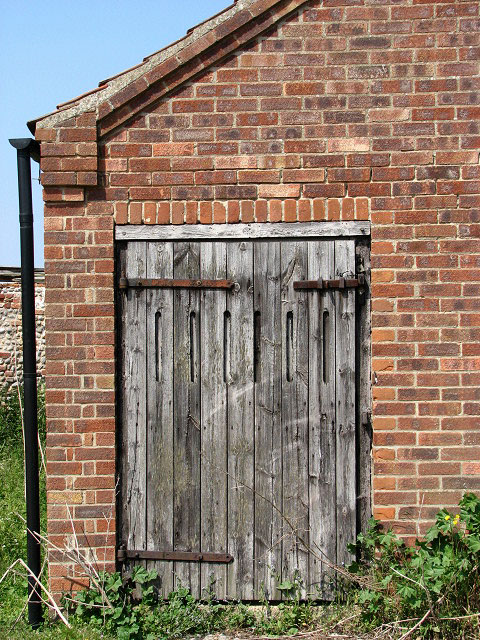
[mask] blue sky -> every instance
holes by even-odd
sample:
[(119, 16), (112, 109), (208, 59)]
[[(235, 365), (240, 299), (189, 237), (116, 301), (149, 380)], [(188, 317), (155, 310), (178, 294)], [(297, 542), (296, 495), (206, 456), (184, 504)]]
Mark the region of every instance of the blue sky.
[[(8, 138), (31, 137), (26, 122), (55, 109), (56, 105), (97, 86), (100, 81), (140, 62), (142, 58), (183, 36), (189, 28), (231, 4), (231, 0), (136, 0), (0, 0), (0, 197), (0, 266), (15, 266), (20, 264), (18, 213), (18, 194), (15, 151), (8, 142)], [(35, 232), (35, 266), (43, 266), (43, 217), (41, 192), (38, 182), (38, 164), (32, 162)]]

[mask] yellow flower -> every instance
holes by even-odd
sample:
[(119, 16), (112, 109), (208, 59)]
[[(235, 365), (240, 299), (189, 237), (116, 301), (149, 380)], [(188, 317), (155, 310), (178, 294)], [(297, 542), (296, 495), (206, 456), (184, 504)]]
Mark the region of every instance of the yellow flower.
[(446, 515), (445, 518), (446, 522), (447, 521), (450, 519), (450, 515)]

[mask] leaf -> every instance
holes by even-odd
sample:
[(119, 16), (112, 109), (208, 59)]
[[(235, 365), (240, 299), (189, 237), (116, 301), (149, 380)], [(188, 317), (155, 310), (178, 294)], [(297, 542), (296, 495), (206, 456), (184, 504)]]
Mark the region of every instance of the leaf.
[(469, 536), (465, 536), (464, 540), (465, 544), (471, 552), (476, 553), (480, 552), (480, 540), (477, 536), (473, 535), (467, 535)]
[(382, 586), (386, 587), (391, 581), (393, 577), (392, 574), (387, 574), (389, 575), (385, 576), (381, 582)]
[(284, 591), (288, 591), (293, 589), (295, 585), (290, 580), (289, 582), (288, 580), (281, 583), (277, 587), (278, 590)]

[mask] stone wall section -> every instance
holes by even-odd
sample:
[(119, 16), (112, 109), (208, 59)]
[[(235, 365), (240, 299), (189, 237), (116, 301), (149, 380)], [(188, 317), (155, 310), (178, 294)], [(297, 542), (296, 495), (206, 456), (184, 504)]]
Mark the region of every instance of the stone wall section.
[[(0, 267), (0, 389), (5, 389), (17, 384), (17, 380), (22, 381), (22, 325), (21, 302), (21, 286), (19, 281), (12, 281), (12, 277), (3, 275)], [(35, 291), (36, 333), (37, 347), (37, 372), (43, 376), (45, 367), (45, 288), (43, 273), (36, 278)], [(18, 276), (13, 279), (20, 280), (20, 269), (18, 269)]]

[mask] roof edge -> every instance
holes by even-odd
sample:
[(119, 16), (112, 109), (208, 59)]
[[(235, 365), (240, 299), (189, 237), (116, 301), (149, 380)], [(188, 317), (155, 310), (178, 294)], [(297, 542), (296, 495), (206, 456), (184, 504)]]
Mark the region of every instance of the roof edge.
[[(79, 115), (88, 111), (94, 111), (100, 103), (105, 101), (163, 62), (178, 55), (181, 51), (196, 42), (197, 40), (251, 6), (257, 4), (259, 0), (236, 0), (234, 4), (228, 5), (226, 9), (189, 30), (185, 36), (155, 53), (149, 55), (139, 64), (108, 79), (107, 83), (86, 92), (75, 98), (59, 105), (59, 109), (28, 121), (27, 126), (34, 135), (36, 128), (40, 123), (41, 128), (52, 128), (66, 119)], [(262, 0), (262, 4), (273, 6), (281, 0)]]
[[(41, 128), (54, 128), (67, 119), (89, 112), (95, 111), (97, 115), (97, 122), (107, 120), (116, 113), (124, 112), (132, 99), (147, 94), (162, 84), (167, 85), (163, 80), (187, 66), (194, 67), (198, 64), (198, 69), (169, 86), (167, 93), (181, 85), (196, 73), (206, 70), (216, 62), (210, 51), (220, 43), (231, 42), (218, 55), (217, 60), (235, 51), (245, 43), (258, 36), (276, 22), (306, 4), (310, 0), (236, 0), (234, 4), (188, 31), (185, 37), (145, 58), (143, 62), (121, 73), (95, 89), (91, 90), (72, 100), (59, 105), (58, 110), (26, 123), (34, 135), (38, 123)], [(102, 128), (100, 136), (134, 116), (133, 111), (119, 117), (117, 124)], [(265, 24), (256, 29), (248, 29), (248, 24), (262, 18)], [(278, 10), (280, 14), (277, 19), (274, 13)], [(205, 53), (207, 57), (206, 61), (201, 59)], [(147, 101), (141, 108), (149, 106)], [(135, 110), (136, 114), (140, 107)], [(237, 38), (239, 32), (241, 37)]]

